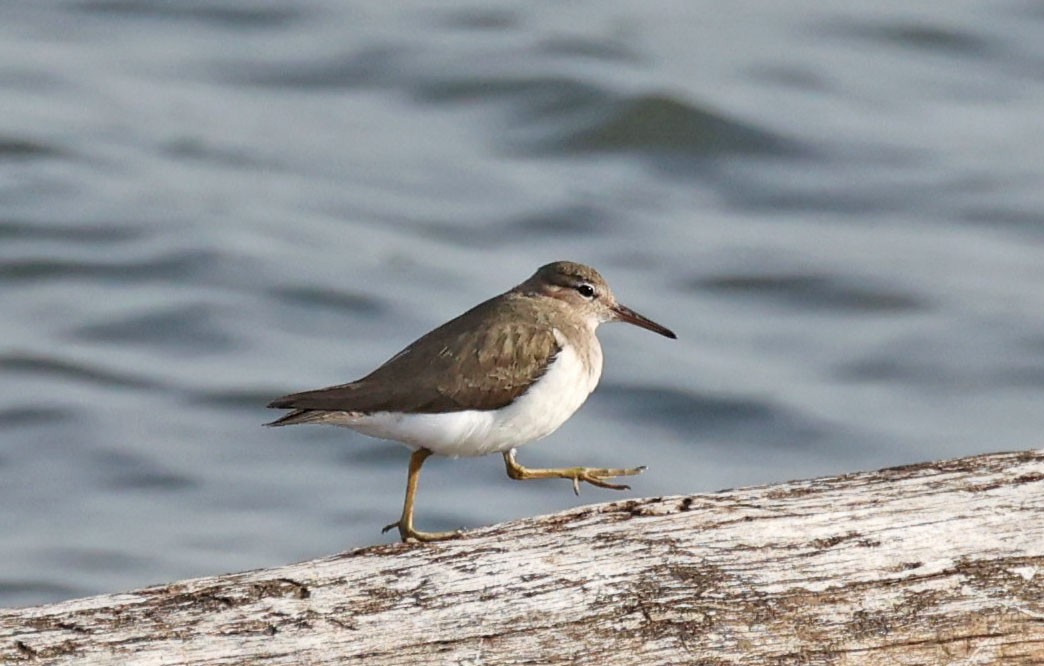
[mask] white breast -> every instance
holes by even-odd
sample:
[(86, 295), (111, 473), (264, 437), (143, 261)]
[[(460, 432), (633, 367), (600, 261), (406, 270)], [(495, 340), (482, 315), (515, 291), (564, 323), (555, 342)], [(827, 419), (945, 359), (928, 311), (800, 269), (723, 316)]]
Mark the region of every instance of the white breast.
[(546, 372), (527, 392), (505, 407), (489, 411), (470, 410), (438, 414), (407, 414), (383, 412), (360, 416), (343, 413), (327, 421), (379, 438), (399, 441), (413, 449), (426, 448), (438, 454), (453, 457), (476, 456), (505, 451), (549, 435), (562, 425), (584, 402), (597, 385), (602, 370), (602, 351), (594, 335), (585, 360), (557, 329), (553, 332), (562, 348)]

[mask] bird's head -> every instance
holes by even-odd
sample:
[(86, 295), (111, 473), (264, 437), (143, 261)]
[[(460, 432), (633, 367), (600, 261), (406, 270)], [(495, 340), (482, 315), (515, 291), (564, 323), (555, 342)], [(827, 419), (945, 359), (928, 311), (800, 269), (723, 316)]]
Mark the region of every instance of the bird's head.
[(677, 338), (673, 332), (619, 303), (605, 280), (594, 268), (570, 261), (559, 261), (542, 266), (527, 280), (518, 287), (520, 291), (537, 294), (561, 300), (567, 304), (593, 328), (602, 322), (621, 321), (633, 324), (672, 339)]

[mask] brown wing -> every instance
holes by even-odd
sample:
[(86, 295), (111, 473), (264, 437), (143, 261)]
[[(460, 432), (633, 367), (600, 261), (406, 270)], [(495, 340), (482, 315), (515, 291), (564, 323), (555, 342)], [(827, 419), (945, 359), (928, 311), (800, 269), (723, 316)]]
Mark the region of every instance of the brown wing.
[[(527, 302), (508, 296), (487, 301), (420, 338), (369, 375), (352, 383), (289, 395), (272, 402), (269, 407), (295, 409), (303, 412), (286, 415), (278, 423), (310, 421), (305, 412), (328, 411), (431, 413), (470, 410), (494, 410), (505, 406), (524, 393), (543, 373), (560, 349), (551, 328), (538, 317), (519, 316), (518, 308), (527, 308)], [(473, 326), (476, 319), (499, 323), (479, 328)], [(516, 316), (496, 317), (501, 308), (514, 308), (507, 314)]]

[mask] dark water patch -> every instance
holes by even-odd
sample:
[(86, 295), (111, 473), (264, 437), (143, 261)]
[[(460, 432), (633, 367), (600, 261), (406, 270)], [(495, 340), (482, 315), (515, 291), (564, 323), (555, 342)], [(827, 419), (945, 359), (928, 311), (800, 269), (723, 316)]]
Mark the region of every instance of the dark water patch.
[(156, 383), (138, 376), (108, 370), (80, 362), (52, 357), (47, 357), (28, 353), (10, 352), (0, 356), (0, 370), (7, 372), (27, 374), (68, 381), (82, 382), (109, 387), (141, 389), (158, 388)]
[(50, 581), (31, 578), (25, 578), (14, 580), (0, 579), (0, 608), (16, 608), (26, 606), (60, 601), (83, 596), (90, 591)]
[(0, 136), (0, 161), (26, 160), (31, 159), (54, 157), (63, 155), (64, 151), (48, 144), (37, 141), (4, 136)]
[(139, 570), (147, 570), (152, 564), (151, 558), (138, 557), (119, 550), (109, 548), (67, 547), (50, 548), (45, 554), (40, 554), (40, 559), (62, 570), (85, 571), (96, 573), (117, 572)]
[(681, 155), (700, 158), (726, 154), (788, 155), (800, 152), (796, 143), (766, 130), (710, 112), (664, 94), (623, 95), (583, 81), (566, 77), (473, 78), (427, 81), (412, 89), (419, 100), (434, 103), (507, 102), (506, 108), (513, 118), (509, 132), (501, 137), (521, 150), (557, 153), (577, 153), (620, 152), (653, 155)]
[[(927, 168), (934, 158), (917, 145), (906, 145), (902, 146), (886, 145), (879, 142), (862, 142), (846, 141), (847, 142), (826, 146), (814, 153), (804, 153), (816, 158), (819, 165), (831, 172), (845, 170), (855, 167), (862, 169), (872, 169), (878, 173), (896, 170), (914, 170)], [(877, 195), (883, 198), (897, 185), (889, 183)], [(922, 184), (910, 185), (911, 190), (923, 192), (924, 188)]]
[(495, 221), (478, 225), (468, 225), (455, 220), (423, 220), (421, 221), (403, 221), (399, 226), (405, 229), (409, 229), (411, 235), (443, 242), (457, 247), (478, 248), (492, 248), (500, 246), (504, 241), (503, 226)]
[(752, 67), (747, 70), (748, 76), (756, 81), (775, 85), (793, 90), (819, 93), (829, 91), (831, 87), (824, 78), (813, 69), (774, 63), (763, 63)]
[(997, 322), (965, 322), (957, 333), (947, 336), (935, 331), (906, 336), (892, 341), (883, 347), (838, 364), (833, 368), (832, 377), (839, 382), (875, 383), (900, 385), (906, 390), (941, 396), (997, 389), (999, 394), (1007, 390), (1044, 387), (1044, 355), (1032, 348), (1032, 337), (1022, 336), (1008, 324)]
[(999, 390), (1022, 389), (1044, 389), (1044, 365), (1030, 361), (1020, 365), (1006, 365), (980, 369), (950, 366), (944, 359), (916, 358), (908, 354), (900, 355), (894, 357), (873, 357), (860, 359), (839, 365), (832, 376), (841, 381), (867, 383), (889, 383), (922, 389), (931, 388), (934, 392), (973, 391), (995, 388)]
[(163, 143), (160, 148), (162, 153), (176, 159), (240, 168), (247, 167), (262, 167), (268, 170), (274, 169), (276, 165), (262, 160), (244, 150), (216, 145), (194, 137), (186, 137)]
[(834, 368), (831, 377), (839, 382), (874, 384), (888, 384), (901, 385), (907, 390), (930, 391), (940, 395), (971, 390), (978, 390), (994, 384), (998, 373), (991, 377), (977, 370), (950, 365), (944, 358), (932, 358), (929, 351), (915, 348), (897, 348), (891, 354), (885, 353), (872, 355), (839, 364)]
[(375, 317), (385, 314), (387, 310), (385, 304), (373, 297), (362, 292), (327, 288), (309, 285), (287, 285), (268, 290), (268, 294), (279, 301), (291, 305), (324, 309), (352, 315)]
[(902, 312), (926, 309), (926, 304), (913, 295), (884, 287), (861, 282), (857, 284), (837, 276), (810, 274), (734, 274), (725, 276), (698, 279), (689, 283), (690, 288), (720, 293), (732, 297), (743, 296), (799, 308), (823, 310), (870, 312)]
[(710, 156), (733, 153), (782, 155), (791, 153), (796, 149), (790, 142), (766, 130), (710, 112), (669, 96), (661, 95), (645, 95), (618, 100), (610, 106), (597, 122), (559, 138), (554, 144), (563, 150), (586, 152), (654, 152), (681, 153), (692, 156)]
[(67, 408), (51, 407), (46, 408), (27, 405), (23, 406), (7, 407), (0, 410), (0, 428), (6, 429), (23, 427), (44, 426), (49, 426), (73, 420), (76, 416), (75, 411)]
[(1044, 389), (1044, 365), (1033, 365), (1028, 363), (1022, 366), (1002, 368), (992, 373), (991, 382), (999, 388), (1011, 387)]
[(1038, 334), (1023, 335), (1017, 342), (1018, 347), (1033, 355), (1039, 355), (1044, 354), (1044, 333)]
[(1044, 213), (1038, 210), (1016, 209), (999, 206), (973, 206), (963, 206), (961, 210), (957, 212), (957, 218), (972, 224), (985, 226), (991, 229), (1001, 226), (1027, 233), (1039, 238), (1044, 231)]
[(537, 43), (536, 47), (539, 52), (548, 55), (565, 57), (571, 59), (586, 59), (604, 62), (615, 62), (635, 64), (639, 64), (646, 61), (638, 52), (630, 48), (624, 43), (617, 41), (586, 39), (572, 36), (568, 38), (548, 38)]
[(409, 70), (406, 49), (381, 45), (363, 48), (355, 52), (321, 60), (317, 59), (304, 62), (260, 62), (255, 60), (230, 64), (222, 67), (221, 79), (243, 84), (261, 87), (324, 90), (328, 89), (339, 90), (375, 86), (380, 84), (389, 85)]
[(647, 251), (637, 247), (623, 247), (609, 253), (606, 265), (618, 268), (627, 268), (637, 273), (647, 272), (652, 273), (658, 272), (664, 268), (664, 259), (661, 253)]
[(260, 421), (272, 421), (284, 412), (273, 410), (266, 410), (265, 406), (274, 399), (291, 391), (286, 387), (267, 390), (263, 389), (230, 389), (197, 391), (192, 393), (187, 400), (187, 404), (198, 407), (224, 410), (231, 409), (256, 411)]
[(479, 6), (473, 6), (463, 9), (451, 9), (438, 12), (435, 16), (436, 21), (448, 27), (480, 31), (502, 31), (517, 27), (521, 24), (521, 17), (518, 12), (501, 8), (494, 8)]
[(165, 281), (176, 279), (197, 278), (209, 268), (220, 263), (221, 259), (215, 252), (193, 250), (167, 253), (148, 260), (107, 260), (43, 257), (0, 260), (0, 280), (12, 282), (28, 281), (92, 279), (126, 284), (131, 281)]
[(218, 322), (222, 313), (209, 306), (196, 304), (176, 307), (156, 308), (147, 314), (117, 319), (103, 323), (82, 326), (73, 330), (72, 335), (77, 339), (88, 341), (158, 347), (168, 350), (175, 349), (195, 353), (212, 353), (229, 350), (234, 347), (235, 338), (223, 331)]
[(672, 429), (684, 438), (691, 439), (713, 435), (720, 435), (734, 441), (774, 447), (784, 444), (791, 446), (812, 446), (825, 436), (827, 430), (812, 421), (769, 402), (737, 397), (696, 394), (678, 390), (658, 388), (633, 387), (609, 384), (598, 389), (598, 409), (610, 411), (616, 419), (639, 422), (654, 423), (658, 427)]
[(137, 239), (144, 235), (144, 230), (137, 228), (99, 225), (86, 222), (74, 225), (63, 225), (37, 221), (0, 219), (0, 240), (8, 241), (25, 240), (31, 241), (40, 240), (79, 243), (101, 243), (122, 242)]
[[(863, 142), (848, 142), (832, 146), (823, 143), (808, 147), (789, 144), (794, 149), (779, 156), (754, 156), (755, 168), (721, 168), (721, 162), (705, 160), (670, 160), (660, 156), (657, 163), (666, 177), (677, 177), (677, 173), (695, 176), (719, 195), (732, 208), (740, 211), (771, 214), (804, 212), (829, 213), (851, 217), (862, 227), (876, 223), (874, 217), (884, 212), (918, 210), (939, 205), (939, 194), (921, 184), (880, 177), (881, 173), (893, 173), (927, 168), (932, 159), (918, 146), (908, 145), (899, 147)], [(813, 179), (804, 175), (796, 180), (792, 174), (823, 174)], [(868, 179), (867, 173), (879, 174)]]
[(583, 236), (587, 235), (611, 233), (613, 226), (611, 216), (608, 212), (592, 205), (584, 204), (576, 204), (553, 209), (513, 220), (506, 226), (510, 236), (519, 238)]
[(536, 238), (550, 239), (555, 238), (580, 237), (596, 233), (609, 233), (613, 226), (609, 213), (594, 206), (577, 205), (552, 209), (503, 221), (494, 221), (471, 225), (463, 224), (458, 221), (428, 221), (404, 224), (416, 235), (446, 242), (460, 247), (481, 248), (491, 248), (502, 247), (506, 242), (515, 241), (522, 243), (531, 242)]
[(139, 469), (132, 472), (121, 474), (115, 472), (110, 475), (105, 484), (108, 489), (123, 491), (166, 491), (170, 492), (184, 490), (198, 485), (195, 481), (185, 476), (158, 470)]
[(868, 22), (861, 23), (837, 22), (826, 25), (820, 30), (824, 34), (841, 36), (847, 40), (856, 39), (874, 42), (889, 47), (895, 47), (953, 55), (968, 56), (979, 56), (988, 55), (996, 51), (996, 45), (994, 41), (963, 31), (920, 23), (896, 21), (898, 22), (873, 24)]
[(1007, 12), (1015, 16), (1023, 17), (1038, 21), (1044, 21), (1044, 4), (1034, 0), (1021, 0), (1012, 6), (1006, 8)]
[(142, 456), (124, 451), (109, 451), (93, 452), (89, 469), (102, 474), (102, 486), (110, 490), (123, 491), (158, 491), (175, 492), (195, 487), (199, 484), (193, 478), (164, 469), (161, 465)]
[[(747, 178), (736, 178), (733, 174), (708, 171), (701, 172), (706, 180), (713, 182), (728, 204), (736, 209), (750, 212), (778, 214), (782, 212), (810, 212), (863, 217), (880, 215), (887, 212), (920, 209), (924, 206), (929, 195), (924, 187), (898, 184), (842, 188), (820, 187), (802, 189), (794, 185), (768, 183)], [(794, 170), (808, 167), (797, 161), (792, 161)], [(860, 219), (860, 223), (867, 223), (866, 219)]]
[[(932, 159), (916, 146), (885, 146), (878, 143), (855, 143), (804, 145), (782, 138), (786, 145), (785, 153), (777, 155), (737, 155), (742, 159), (728, 160), (728, 168), (722, 168), (723, 161), (702, 159), (679, 153), (659, 154), (651, 164), (667, 178), (677, 179), (679, 174), (698, 179), (706, 187), (713, 188), (729, 207), (742, 211), (777, 215), (781, 212), (812, 212), (864, 217), (890, 211), (905, 211), (938, 205), (938, 197), (922, 184), (875, 178), (868, 180), (863, 174), (893, 173), (927, 167)], [(825, 173), (823, 179), (793, 178), (796, 173)], [(861, 225), (872, 224), (874, 219), (859, 219)]]
[(598, 108), (612, 101), (612, 97), (604, 90), (586, 82), (565, 77), (485, 77), (477, 76), (420, 81), (412, 90), (417, 101), (433, 103), (467, 103), (477, 101), (493, 102), (508, 101), (511, 108), (526, 117), (538, 113), (552, 113), (559, 111), (585, 110), (593, 107)]
[(301, 10), (292, 4), (280, 6), (273, 3), (235, 2), (224, 0), (191, 1), (185, 0), (86, 0), (75, 4), (75, 8), (86, 13), (134, 18), (184, 21), (220, 27), (249, 28), (276, 28), (283, 27), (301, 18)]
[(0, 71), (0, 85), (8, 95), (22, 91), (38, 93), (50, 93), (63, 90), (67, 80), (56, 71), (52, 72), (28, 65), (19, 67), (12, 64), (6, 64), (5, 68)]
[(909, 358), (872, 357), (859, 359), (839, 364), (832, 374), (836, 380), (848, 382), (919, 384), (923, 386), (929, 383), (938, 384), (950, 383), (954, 378), (940, 367), (929, 367), (922, 363), (915, 363)]

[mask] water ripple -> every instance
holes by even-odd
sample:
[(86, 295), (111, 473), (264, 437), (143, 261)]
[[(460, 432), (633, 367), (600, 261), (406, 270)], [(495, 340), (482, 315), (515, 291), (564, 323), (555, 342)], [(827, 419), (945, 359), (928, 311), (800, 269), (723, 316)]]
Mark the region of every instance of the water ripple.
[(72, 409), (57, 407), (37, 407), (36, 406), (17, 406), (0, 409), (0, 426), (6, 429), (22, 427), (43, 426), (52, 426), (59, 422), (74, 420), (76, 412)]
[(533, 213), (502, 220), (481, 220), (473, 225), (465, 225), (458, 221), (430, 220), (402, 223), (402, 227), (408, 227), (416, 234), (465, 247), (497, 248), (510, 241), (526, 242), (535, 237), (547, 239), (577, 237), (598, 233), (604, 234), (611, 231), (614, 226), (613, 212), (594, 205), (564, 205)]
[(383, 314), (387, 308), (380, 300), (361, 292), (348, 291), (311, 285), (285, 285), (268, 290), (269, 295), (284, 303), (312, 308), (321, 308), (351, 314), (367, 316), (378, 316)]
[(188, 476), (164, 469), (161, 465), (142, 456), (124, 451), (110, 451), (95, 452), (91, 457), (92, 461), (90, 468), (103, 474), (103, 487), (118, 491), (137, 490), (160, 491), (180, 491), (197, 486), (198, 482)]
[(43, 579), (25, 577), (12, 580), (0, 579), (0, 596), (4, 601), (4, 607), (18, 607), (29, 604), (38, 604), (63, 600), (80, 596), (86, 593), (84, 589), (55, 582), (53, 578)]
[(264, 418), (265, 414), (260, 411), (263, 406), (272, 401), (274, 397), (288, 392), (286, 387), (263, 389), (233, 388), (195, 391), (189, 396), (188, 403), (196, 407), (212, 409), (235, 409), (255, 411), (260, 414), (259, 418)]
[(301, 15), (301, 11), (292, 5), (278, 6), (262, 6), (250, 3), (239, 6), (227, 3), (156, 0), (85, 0), (74, 6), (82, 12), (105, 15), (115, 15), (163, 20), (181, 20), (222, 27), (247, 28), (279, 28), (296, 21)]
[(900, 312), (926, 309), (926, 304), (920, 299), (909, 293), (864, 282), (856, 284), (834, 275), (813, 274), (734, 274), (695, 280), (689, 284), (690, 288), (703, 289), (729, 296), (751, 297), (796, 307), (831, 311)]
[(500, 98), (510, 101), (510, 113), (520, 126), (510, 134), (523, 149), (573, 154), (588, 152), (623, 152), (645, 154), (679, 154), (698, 157), (732, 153), (786, 155), (801, 152), (796, 143), (772, 132), (703, 108), (668, 93), (620, 93), (582, 80), (557, 76), (529, 77), (488, 77), (477, 76), (456, 79), (426, 80), (412, 88), (418, 99), (432, 103), (461, 103), (479, 99), (488, 101)]
[(33, 241), (37, 240), (84, 243), (100, 243), (129, 241), (142, 237), (145, 233), (142, 229), (123, 226), (105, 226), (95, 225), (85, 222), (74, 225), (59, 225), (26, 220), (0, 220), (0, 239), (11, 241)]
[(193, 304), (174, 307), (154, 308), (147, 313), (128, 317), (113, 318), (103, 323), (83, 325), (73, 330), (73, 334), (77, 339), (118, 344), (152, 345), (172, 349), (178, 348), (196, 353), (218, 353), (229, 350), (234, 346), (235, 338), (220, 327), (219, 322), (222, 311), (210, 306), (199, 304)]
[(696, 439), (715, 433), (726, 435), (731, 441), (774, 447), (784, 444), (791, 446), (809, 445), (825, 436), (827, 432), (821, 425), (768, 401), (746, 398), (692, 393), (675, 389), (638, 387), (609, 384), (598, 389), (598, 409), (605, 409), (613, 413), (615, 418), (651, 423), (670, 428), (686, 439)]
[(97, 366), (71, 360), (64, 360), (56, 357), (14, 352), (0, 355), (0, 370), (15, 373), (23, 373), (58, 379), (65, 381), (78, 381), (105, 386), (140, 389), (160, 388), (155, 382), (139, 376), (103, 369)]
[(302, 89), (350, 89), (394, 80), (407, 66), (407, 52), (402, 49), (385, 46), (363, 47), (356, 52), (322, 59), (312, 59), (301, 62), (291, 62), (283, 61), (275, 63), (241, 62), (230, 63), (220, 68), (220, 78), (231, 82), (262, 87)]
[(439, 22), (449, 27), (483, 31), (488, 30), (500, 31), (517, 27), (522, 23), (522, 17), (518, 12), (501, 8), (488, 8), (473, 6), (466, 9), (455, 9), (443, 10), (436, 16)]
[(838, 34), (848, 39), (861, 39), (876, 42), (886, 46), (896, 46), (927, 51), (940, 52), (957, 55), (980, 56), (988, 54), (995, 50), (995, 43), (981, 36), (949, 27), (910, 22), (879, 23), (862, 22), (857, 24), (837, 23), (825, 28), (822, 32)]
[(13, 281), (35, 281), (90, 278), (113, 281), (122, 284), (130, 280), (166, 281), (177, 278), (186, 278), (199, 275), (205, 268), (214, 265), (217, 255), (214, 251), (186, 250), (166, 254), (151, 259), (135, 261), (126, 261), (77, 258), (57, 258), (47, 257), (4, 259), (0, 265), (0, 280)]
[(715, 155), (725, 153), (749, 153), (782, 154), (791, 152), (796, 148), (781, 137), (747, 123), (736, 121), (667, 95), (652, 94), (625, 98), (612, 104), (604, 118), (588, 127), (580, 129), (570, 136), (562, 137), (558, 145), (564, 151), (663, 151), (702, 155)]
[(60, 156), (64, 154), (62, 150), (51, 145), (32, 140), (19, 138), (0, 136), (0, 161), (11, 160), (20, 160)]

